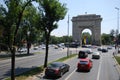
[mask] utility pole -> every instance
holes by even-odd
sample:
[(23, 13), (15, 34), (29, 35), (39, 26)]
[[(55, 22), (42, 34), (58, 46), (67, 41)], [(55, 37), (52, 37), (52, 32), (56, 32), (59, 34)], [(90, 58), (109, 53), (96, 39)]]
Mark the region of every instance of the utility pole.
[(67, 51), (67, 57), (69, 57), (69, 44), (70, 46), (69, 39), (69, 14), (68, 17), (68, 22), (67, 20), (68, 26), (68, 31), (67, 29), (68, 33), (68, 40), (67, 38), (68, 42)]

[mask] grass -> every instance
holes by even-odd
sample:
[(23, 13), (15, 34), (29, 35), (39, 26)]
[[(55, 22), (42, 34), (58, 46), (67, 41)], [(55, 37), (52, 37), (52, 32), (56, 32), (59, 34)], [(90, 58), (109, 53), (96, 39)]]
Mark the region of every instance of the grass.
[(120, 64), (120, 57), (119, 56), (115, 56), (116, 61), (117, 59), (118, 64)]
[(34, 52), (34, 54), (42, 54), (42, 52)]
[[(16, 75), (16, 80), (24, 80), (28, 78), (30, 76), (32, 76), (40, 73), (44, 70), (43, 65), (39, 67), (37, 67), (35, 68), (30, 70), (30, 71), (25, 72), (17, 76)], [(63, 57), (54, 61), (53, 62), (57, 61), (58, 62), (62, 62), (72, 58), (76, 56), (78, 54), (73, 54), (68, 57), (66, 56), (67, 57)], [(10, 78), (6, 79), (4, 80), (10, 80)], [(47, 64), (49, 64), (52, 62), (49, 63)]]
[(78, 54), (73, 54), (71, 55), (67, 57), (67, 56), (59, 59), (55, 61), (62, 62), (66, 60), (76, 56)]

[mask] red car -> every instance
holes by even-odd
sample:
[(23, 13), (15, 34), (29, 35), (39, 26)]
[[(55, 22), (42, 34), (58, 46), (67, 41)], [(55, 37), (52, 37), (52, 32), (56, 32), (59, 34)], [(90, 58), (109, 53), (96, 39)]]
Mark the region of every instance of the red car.
[(88, 71), (89, 72), (93, 65), (93, 63), (91, 59), (87, 58), (81, 58), (78, 63), (77, 66), (77, 70), (80, 71)]

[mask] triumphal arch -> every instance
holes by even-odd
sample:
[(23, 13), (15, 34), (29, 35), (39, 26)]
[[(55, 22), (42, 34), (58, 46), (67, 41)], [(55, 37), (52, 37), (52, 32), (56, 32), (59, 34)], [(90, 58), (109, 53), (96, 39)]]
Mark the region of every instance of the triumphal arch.
[(79, 15), (75, 17), (72, 18), (72, 32), (73, 40), (75, 41), (77, 41), (75, 40), (80, 41), (80, 45), (82, 45), (82, 31), (85, 29), (90, 29), (92, 33), (91, 39), (92, 37), (91, 44), (94, 45), (101, 45), (101, 23), (102, 19), (100, 15), (92, 14), (86, 14), (84, 15)]

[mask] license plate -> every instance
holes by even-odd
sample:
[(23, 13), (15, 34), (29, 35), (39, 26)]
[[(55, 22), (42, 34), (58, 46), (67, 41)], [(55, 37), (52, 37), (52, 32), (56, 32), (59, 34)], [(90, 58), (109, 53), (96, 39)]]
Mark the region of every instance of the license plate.
[(81, 67), (84, 67), (86, 65), (81, 65)]

